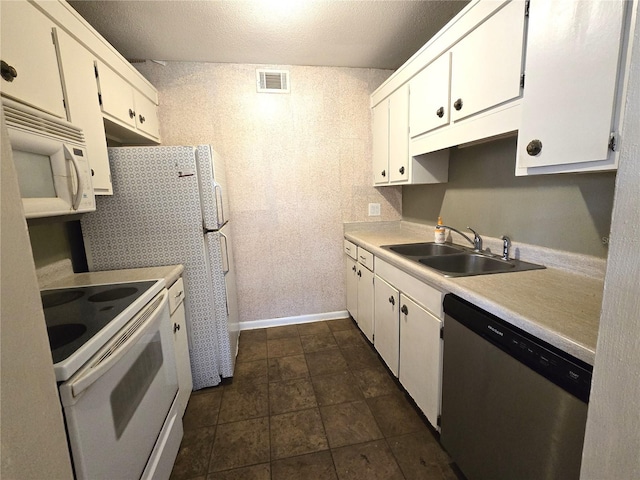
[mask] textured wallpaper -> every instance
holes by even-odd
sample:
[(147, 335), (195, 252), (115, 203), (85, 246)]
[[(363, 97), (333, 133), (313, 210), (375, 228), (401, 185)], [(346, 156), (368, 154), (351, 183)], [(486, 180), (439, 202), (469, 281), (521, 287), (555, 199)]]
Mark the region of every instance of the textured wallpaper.
[[(246, 321), (331, 312), (346, 309), (344, 265), (342, 246), (343, 222), (387, 221), (401, 219), (401, 187), (372, 188), (370, 93), (390, 75), (391, 71), (366, 69), (272, 66), (290, 71), (291, 94), (256, 93), (256, 65), (188, 63), (169, 63), (165, 66), (148, 62), (137, 67), (159, 90), (161, 133), (164, 145), (182, 145), (209, 143), (226, 159), (237, 275), (240, 321)], [(381, 217), (368, 217), (368, 203), (380, 203)]]

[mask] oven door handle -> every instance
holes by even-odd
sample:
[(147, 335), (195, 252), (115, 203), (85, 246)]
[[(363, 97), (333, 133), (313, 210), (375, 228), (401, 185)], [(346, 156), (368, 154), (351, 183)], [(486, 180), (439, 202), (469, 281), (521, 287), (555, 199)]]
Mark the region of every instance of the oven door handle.
[(152, 300), (148, 306), (140, 312), (104, 347), (93, 358), (88, 364), (69, 380), (68, 386), (73, 397), (77, 397), (94, 383), (119, 361), (138, 341), (144, 335), (151, 329), (164, 312), (168, 296), (167, 291), (164, 290)]

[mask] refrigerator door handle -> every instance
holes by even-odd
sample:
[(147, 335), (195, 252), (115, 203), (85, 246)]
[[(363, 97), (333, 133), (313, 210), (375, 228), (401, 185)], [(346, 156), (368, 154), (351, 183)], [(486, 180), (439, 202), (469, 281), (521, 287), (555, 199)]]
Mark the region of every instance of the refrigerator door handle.
[[(216, 200), (217, 208), (219, 212), (218, 221), (218, 225), (222, 225), (226, 222), (225, 218), (223, 200), (223, 196), (222, 187), (218, 183), (214, 183), (214, 193)], [(219, 191), (219, 196), (218, 194)]]
[[(228, 273), (230, 268), (229, 265), (228, 248), (228, 244), (227, 237), (221, 232), (219, 232), (221, 237), (221, 240), (224, 239), (224, 244), (223, 251), (224, 249), (223, 266), (223, 274), (224, 274)], [(222, 241), (221, 243), (221, 249), (222, 247)], [(226, 259), (226, 263), (225, 265), (225, 261)]]

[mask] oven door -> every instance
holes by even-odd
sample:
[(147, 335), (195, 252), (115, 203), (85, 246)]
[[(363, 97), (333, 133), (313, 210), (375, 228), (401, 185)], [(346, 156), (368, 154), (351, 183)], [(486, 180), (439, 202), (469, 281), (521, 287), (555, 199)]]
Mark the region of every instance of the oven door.
[(66, 382), (60, 385), (60, 393), (65, 415), (75, 472), (77, 479), (140, 479), (177, 393), (177, 380), (172, 332), (169, 318), (168, 295), (164, 289), (108, 342), (91, 360)]

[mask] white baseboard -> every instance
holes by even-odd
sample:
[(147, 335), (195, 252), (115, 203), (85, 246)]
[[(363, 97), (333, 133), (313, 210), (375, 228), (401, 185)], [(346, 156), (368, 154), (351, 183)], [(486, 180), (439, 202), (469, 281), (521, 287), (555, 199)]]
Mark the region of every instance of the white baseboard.
[(305, 315), (268, 319), (240, 322), (239, 325), (240, 330), (250, 330), (271, 327), (306, 323), (336, 319), (349, 318), (349, 314), (347, 310), (339, 311)]

